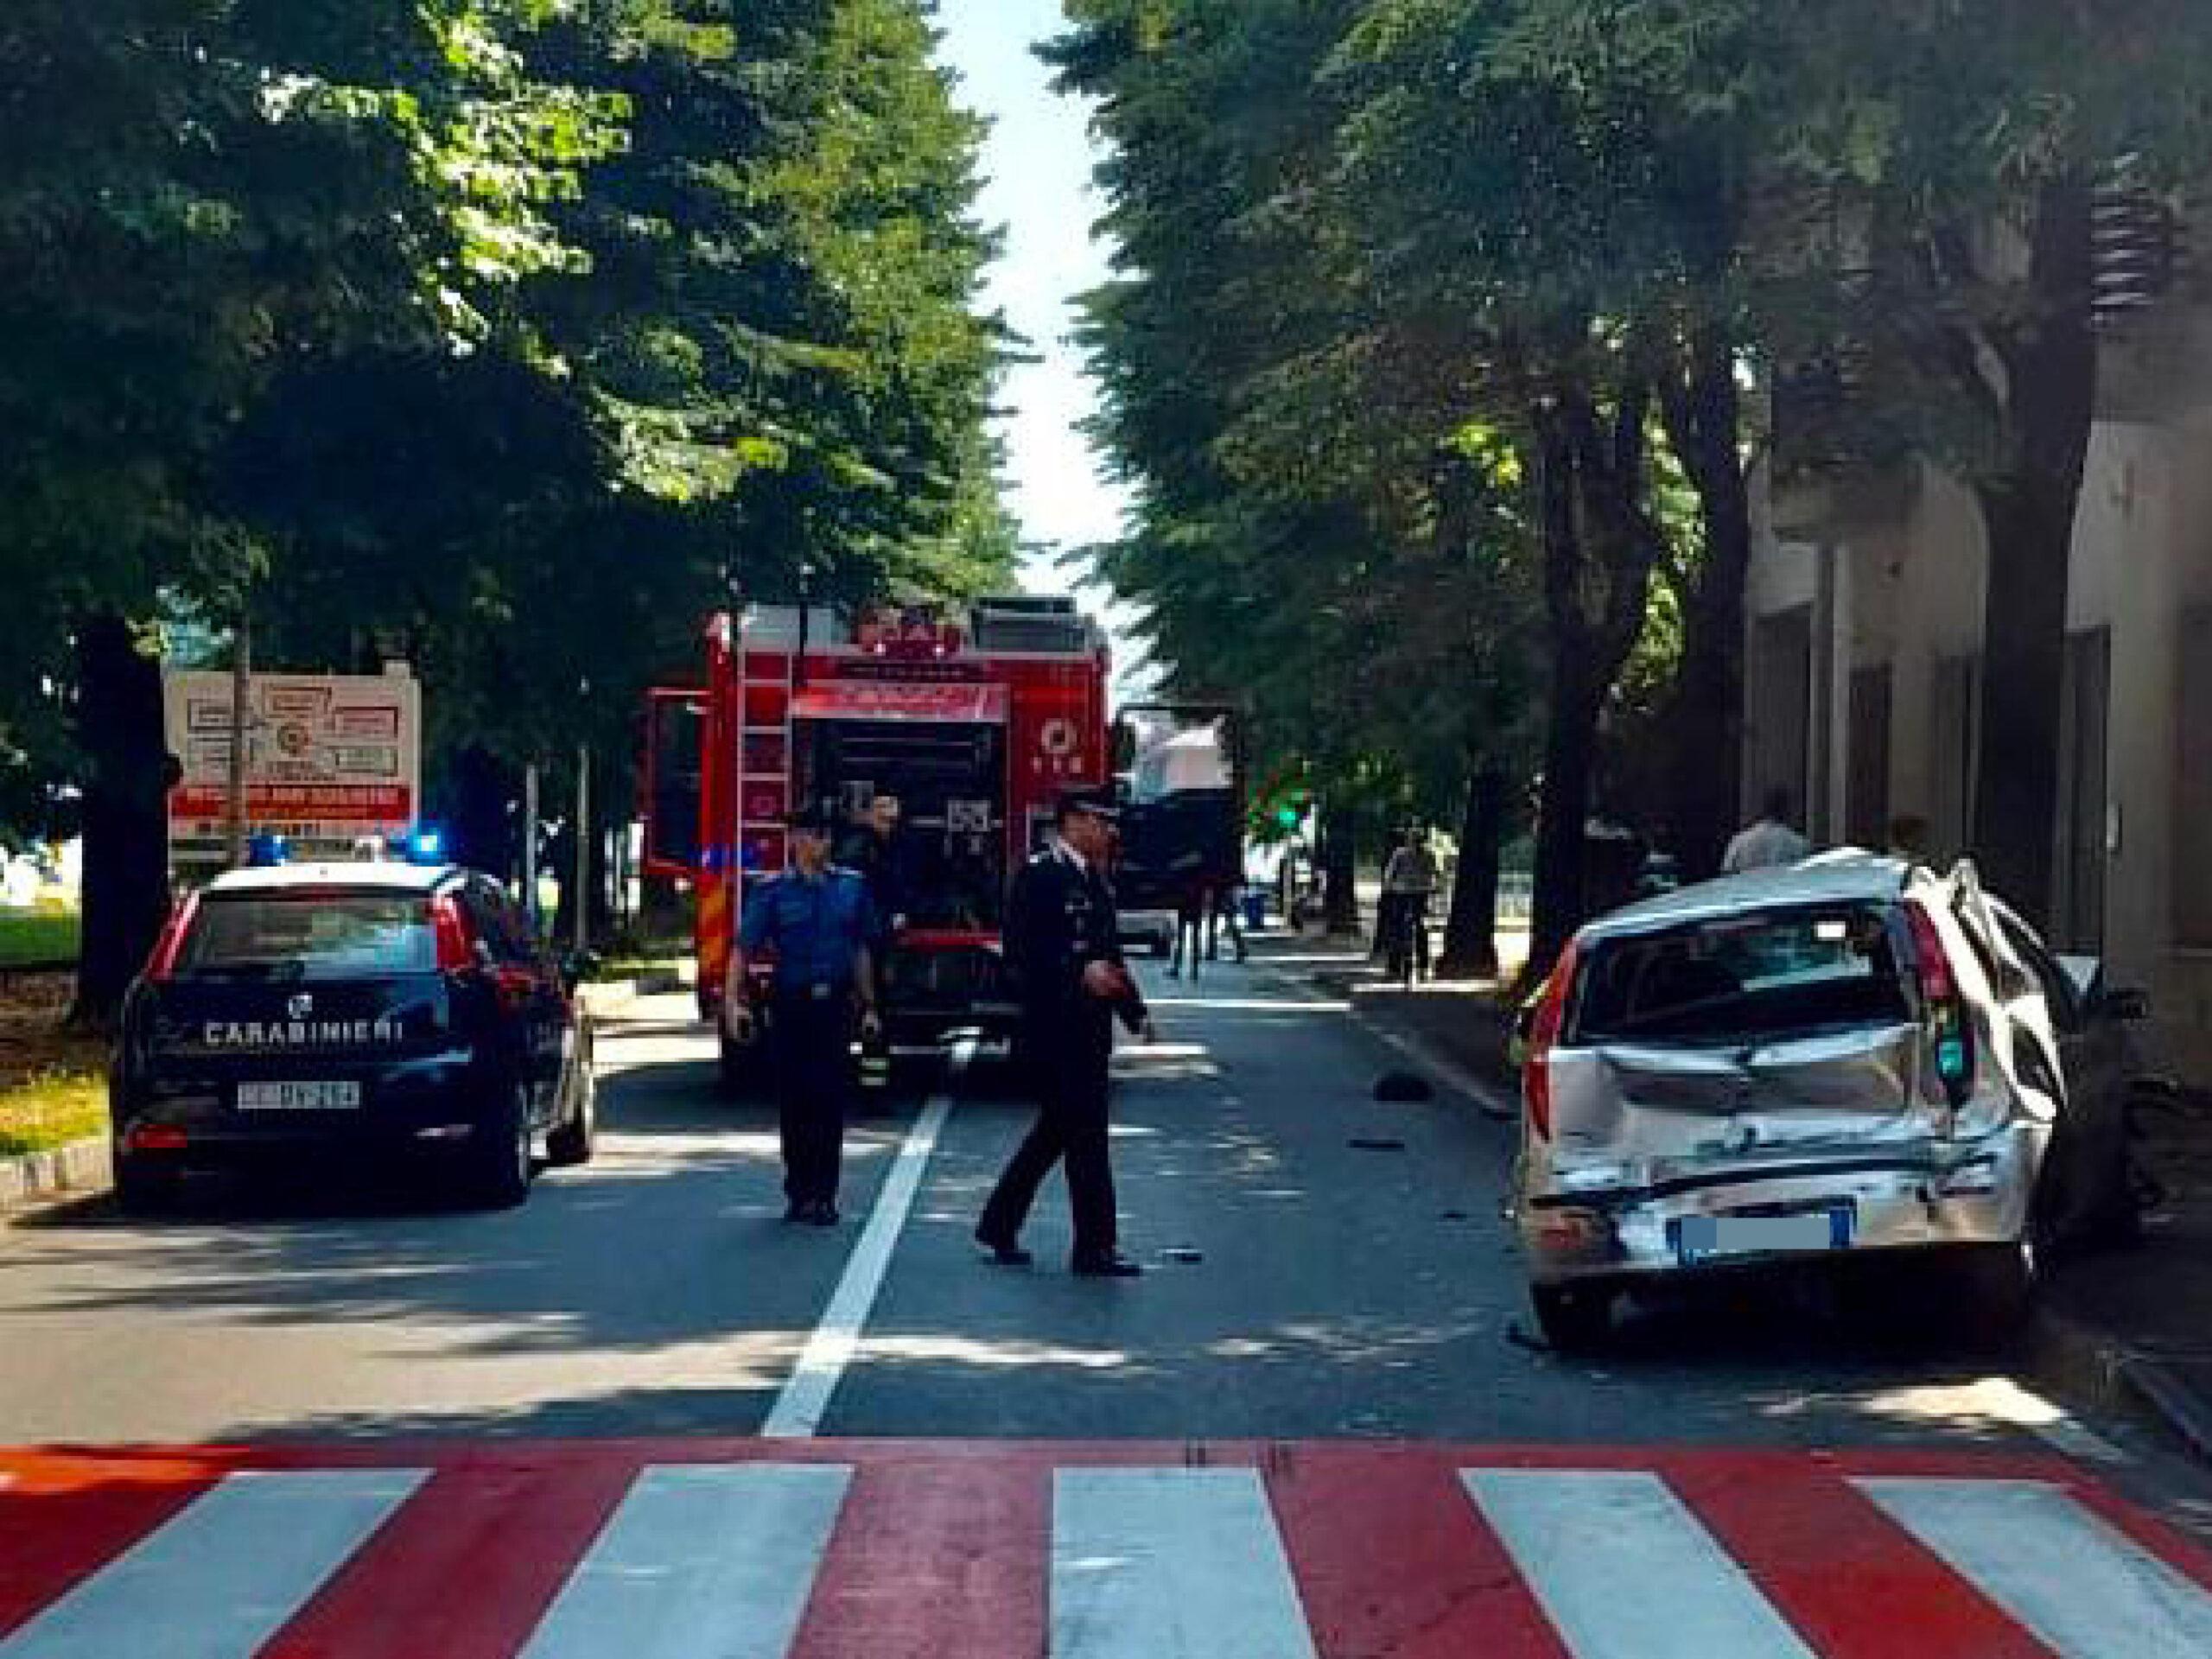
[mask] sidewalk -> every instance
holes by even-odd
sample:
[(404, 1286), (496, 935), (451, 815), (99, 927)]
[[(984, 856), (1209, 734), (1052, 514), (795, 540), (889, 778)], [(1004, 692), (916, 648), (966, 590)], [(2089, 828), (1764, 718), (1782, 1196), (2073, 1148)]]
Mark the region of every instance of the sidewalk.
[(2161, 1420), (2202, 1458), (2212, 1462), (2212, 1103), (2201, 1098), (2175, 1112), (2144, 1113), (2138, 1157), (2165, 1192), (2163, 1203), (2146, 1217), (2141, 1244), (2069, 1265), (2053, 1279), (2045, 1302), (2050, 1319), (2094, 1345), (2094, 1370), (2113, 1388)]
[[(2212, 1463), (2212, 1101), (2201, 1098), (2174, 1111), (2145, 1114), (2138, 1156), (2165, 1192), (2162, 1204), (2146, 1217), (2141, 1244), (2065, 1264), (2047, 1286), (2035, 1340), (2037, 1363), (2101, 1405), (2145, 1413)], [(1394, 1033), (1441, 1065), (1465, 1072), (1500, 1102), (1516, 1100), (1519, 1083), (1506, 1058), (1506, 1027), (1488, 983), (1425, 983), (1408, 991), (1386, 982), (1360, 941), (1275, 931), (1254, 938), (1254, 961), (1302, 976), (1330, 995), (1351, 1001), (1357, 1014), (1387, 1036)]]

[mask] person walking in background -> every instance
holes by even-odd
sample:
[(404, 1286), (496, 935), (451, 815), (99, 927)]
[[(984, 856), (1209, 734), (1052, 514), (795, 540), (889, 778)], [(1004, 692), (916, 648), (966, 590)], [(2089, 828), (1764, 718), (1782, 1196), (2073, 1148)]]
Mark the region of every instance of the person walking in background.
[(1764, 797), (1761, 816), (1732, 839), (1723, 859), (1723, 874), (1732, 875), (1796, 864), (1810, 855), (1810, 842), (1794, 825), (1793, 798), (1786, 788), (1774, 787)]
[(876, 944), (879, 969), (882, 951), (908, 924), (908, 893), (911, 884), (908, 856), (902, 823), (902, 803), (898, 796), (887, 792), (876, 794), (847, 843), (839, 862), (861, 878), (868, 889), (878, 930)]
[(1249, 950), (1243, 929), (1244, 890), (1240, 884), (1230, 882), (1215, 888), (1212, 897), (1212, 914), (1209, 921), (1207, 951), (1209, 960), (1218, 961), (1221, 934), (1225, 928), (1234, 951), (1234, 960), (1241, 965), (1249, 960)]
[[(1426, 978), (1430, 966), (1427, 919), (1429, 904), (1439, 883), (1439, 868), (1425, 830), (1416, 827), (1409, 830), (1385, 867), (1377, 929), (1391, 972), (1410, 978), (1416, 974)], [(1396, 953), (1405, 952), (1402, 963)]]
[[(830, 863), (831, 824), (827, 815), (809, 811), (793, 817), (790, 827), (793, 868), (763, 886), (747, 905), (729, 982), (734, 988), (747, 985), (751, 961), (773, 949), (771, 1016), (779, 1094), (788, 1222), (836, 1226), (844, 1120), (852, 1084), (851, 1052), (856, 1012), (864, 1040), (880, 1040), (872, 950), (878, 929), (867, 889), (860, 876)], [(751, 1008), (741, 1002), (731, 1016), (741, 1039), (750, 1037)]]
[(1930, 858), (1929, 836), (1930, 826), (1927, 819), (1916, 815), (1906, 814), (1892, 818), (1888, 830), (1888, 850), (1891, 855), (1918, 864), (1927, 864)]
[(1200, 976), (1199, 961), (1204, 953), (1205, 928), (1211, 906), (1211, 891), (1202, 879), (1193, 875), (1179, 879), (1175, 888), (1176, 931), (1167, 972), (1169, 978), (1182, 978), (1186, 960), (1191, 980), (1195, 983)]
[(976, 1228), (976, 1242), (1001, 1265), (1025, 1266), (1033, 1259), (1019, 1241), (1039, 1186), (1054, 1165), (1064, 1160), (1074, 1225), (1073, 1271), (1081, 1277), (1136, 1277), (1142, 1269), (1118, 1250), (1116, 1202), (1109, 1157), (1109, 1067), (1116, 1018), (1149, 1042), (1154, 1037), (1148, 1011), (1122, 955), (1115, 898), (1104, 872), (1112, 845), (1112, 805), (1096, 793), (1074, 792), (1060, 798), (1051, 839), (1017, 876), (1009, 906), (1005, 946), (1022, 1007), (1021, 1049), (1039, 1094), (1039, 1120), (1005, 1169)]

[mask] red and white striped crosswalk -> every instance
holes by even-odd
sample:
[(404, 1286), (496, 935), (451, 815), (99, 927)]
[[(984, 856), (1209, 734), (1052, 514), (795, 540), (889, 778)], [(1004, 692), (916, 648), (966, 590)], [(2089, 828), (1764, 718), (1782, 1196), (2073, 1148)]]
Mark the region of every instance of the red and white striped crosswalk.
[(2212, 1655), (2212, 1560), (2063, 1463), (1906, 1454), (1540, 1450), (1352, 1444), (1213, 1446), (748, 1443), (0, 1455), (0, 1659), (2201, 1659)]

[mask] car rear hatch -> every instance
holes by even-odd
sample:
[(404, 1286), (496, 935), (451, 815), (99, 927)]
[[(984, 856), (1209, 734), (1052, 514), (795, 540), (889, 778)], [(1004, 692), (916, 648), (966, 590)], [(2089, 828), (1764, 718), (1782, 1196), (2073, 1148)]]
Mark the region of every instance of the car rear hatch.
[(1878, 1166), (1946, 1135), (1950, 1116), (1904, 965), (1909, 948), (1896, 906), (1846, 902), (1720, 916), (1643, 934), (1601, 936), (1583, 944), (1560, 1041), (1549, 1052), (1550, 1128), (1557, 1165), (1639, 1185), (1806, 1165), (1840, 1168), (1871, 1154)]
[[(171, 1088), (218, 1091), (225, 1104), (276, 1109), (365, 1103), (361, 1085), (395, 1064), (449, 1050), (455, 1045), (454, 996), (441, 966), (435, 901), (420, 892), (334, 889), (204, 894), (170, 961), (154, 983), (149, 1039), (158, 1074)], [(300, 1090), (240, 1091), (264, 1084), (296, 1084)], [(323, 1084), (357, 1086), (318, 1091)]]

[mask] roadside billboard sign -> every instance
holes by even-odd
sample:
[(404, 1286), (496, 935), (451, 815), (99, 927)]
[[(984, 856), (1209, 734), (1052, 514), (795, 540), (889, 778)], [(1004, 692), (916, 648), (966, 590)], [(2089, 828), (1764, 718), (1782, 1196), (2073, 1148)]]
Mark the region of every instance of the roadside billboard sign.
[[(404, 833), (416, 823), (420, 810), (420, 690), (413, 677), (397, 671), (382, 677), (257, 674), (251, 677), (246, 749), (246, 812), (249, 833), (283, 834), (300, 857), (346, 855), (363, 837)], [(232, 736), (232, 683), (226, 672), (175, 671), (164, 675), (167, 740), (182, 772), (168, 799), (172, 861), (181, 867), (220, 864), (226, 855), (228, 772)]]

